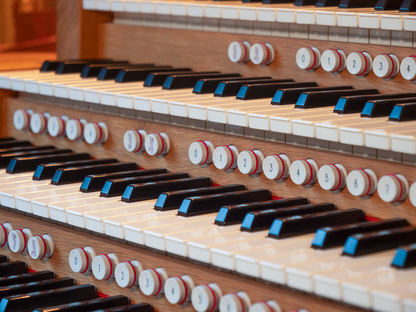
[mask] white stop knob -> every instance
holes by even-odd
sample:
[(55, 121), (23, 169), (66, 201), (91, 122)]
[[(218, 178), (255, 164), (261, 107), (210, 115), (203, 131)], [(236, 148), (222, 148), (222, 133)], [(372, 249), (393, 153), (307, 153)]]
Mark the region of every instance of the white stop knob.
[(199, 312), (206, 312), (216, 310), (218, 309), (219, 303), (222, 296), (221, 289), (215, 284), (211, 284), (207, 285), (202, 285), (195, 287), (192, 293), (192, 304), (195, 310)]
[(318, 167), (315, 161), (311, 159), (306, 159), (302, 160), (298, 160), (292, 163), (290, 169), (290, 176), (293, 182), (298, 185), (305, 185), (310, 184), (316, 182), (317, 178)]
[(318, 174), (318, 181), (321, 187), (325, 190), (333, 191), (344, 188), (346, 184), (346, 180), (347, 172), (344, 166), (340, 164), (328, 164), (330, 165), (325, 165), (320, 168)]
[(89, 144), (94, 144), (94, 145), (107, 142), (108, 136), (108, 129), (105, 123), (101, 122), (97, 123), (95, 122), (93, 123), (88, 123), (85, 127), (84, 133), (84, 137), (85, 141)]
[(148, 154), (152, 156), (156, 156), (165, 155), (169, 152), (170, 148), (170, 141), (168, 136), (164, 133), (152, 133), (147, 136), (145, 140), (145, 149)]
[(213, 156), (213, 162), (216, 168), (224, 170), (235, 169), (237, 166), (237, 160), (239, 152), (238, 151), (236, 147), (232, 145), (227, 146), (227, 145), (217, 147), (214, 151)]
[(129, 288), (139, 284), (139, 276), (140, 274), (143, 270), (143, 268), (139, 261), (134, 260), (136, 261), (127, 261), (120, 263), (116, 266), (115, 273), (115, 279), (118, 285), (123, 288)]
[(33, 133), (38, 134), (42, 134), (46, 132), (47, 128), (47, 123), (48, 121), (46, 116), (42, 114), (36, 113), (37, 114), (33, 114), (30, 120), (30, 127)]
[(20, 253), (24, 252), (27, 248), (27, 244), (28, 240), (32, 237), (32, 233), (29, 229), (25, 228), (26, 229), (17, 229), (10, 232), (8, 238), (8, 244), (11, 251), (15, 253)]
[(282, 312), (281, 308), (280, 307), (276, 301), (268, 301), (266, 302), (259, 302), (252, 305), (249, 311), (250, 312)]
[(235, 294), (229, 294), (225, 295), (221, 298), (219, 308), (220, 312), (248, 312), (251, 305), (251, 301), (248, 295), (244, 292), (239, 292)]
[(415, 80), (416, 78), (416, 56), (409, 56), (402, 60), (400, 67), (400, 72), (403, 78), (407, 80)]
[(99, 280), (107, 280), (113, 276), (114, 275), (115, 267), (118, 265), (119, 261), (116, 255), (111, 253), (107, 255), (103, 254), (99, 255), (94, 258), (92, 262), (92, 272), (95, 278)]
[(311, 70), (316, 69), (320, 66), (321, 56), (320, 52), (317, 48), (313, 47), (303, 47), (305, 48), (301, 48), (297, 51), (296, 58), (296, 62), (299, 68), (306, 70)]
[(7, 222), (3, 224), (0, 223), (0, 247), (4, 247), (8, 242), (8, 237), (11, 231), (13, 231), (13, 228), (11, 224)]
[(146, 131), (142, 130), (128, 130), (124, 135), (123, 141), (125, 149), (129, 152), (137, 153), (145, 150), (145, 145), (144, 143), (147, 136), (147, 135)]
[(65, 129), (68, 139), (77, 141), (83, 138), (84, 136), (84, 129), (87, 124), (86, 120), (84, 119), (71, 119), (66, 123), (66, 127)]
[(231, 43), (230, 44), (228, 48), (228, 56), (231, 61), (237, 63), (244, 63), (249, 61), (250, 59), (250, 50), (251, 46), (248, 42), (244, 41), (235, 41)]
[(341, 72), (345, 69), (346, 63), (346, 57), (345, 53), (341, 50), (335, 49), (332, 49), (324, 51), (321, 57), (321, 65), (323, 69), (327, 72), (333, 73), (337, 72)]
[(291, 163), (289, 158), (285, 155), (284, 154), (280, 154), (278, 155), (272, 155), (265, 158), (263, 162), (263, 171), (265, 175), (268, 179), (275, 180), (279, 180), (283, 178), (287, 178), (289, 176), (289, 172)]
[(162, 268), (155, 269), (149, 269), (142, 272), (139, 277), (139, 285), (141, 290), (144, 295), (151, 296), (149, 295), (155, 296), (159, 294), (164, 293), (164, 285), (168, 277), (166, 271)]
[(377, 56), (376, 56), (373, 61), (373, 71), (375, 75), (381, 78), (392, 78), (396, 76), (399, 72), (400, 68), (400, 62), (398, 58), (393, 54), (382, 54)]
[(347, 181), (347, 187), (350, 193), (355, 196), (364, 196), (373, 194), (377, 188), (377, 178), (375, 174), (372, 170), (368, 169), (360, 169), (352, 171), (348, 174)]
[(409, 190), (409, 197), (410, 201), (415, 208), (416, 206), (416, 182), (414, 182), (411, 186)]
[(380, 178), (378, 182), (377, 191), (380, 198), (385, 202), (396, 202), (405, 200), (408, 195), (409, 191), (409, 185), (407, 179), (403, 176), (399, 174), (390, 174), (392, 175), (387, 175)]
[(250, 47), (250, 59), (254, 65), (267, 65), (271, 63), (274, 59), (275, 55), (275, 52), (272, 46), (268, 43), (257, 43)]
[(38, 235), (31, 237), (28, 242), (28, 252), (31, 258), (36, 260), (37, 259), (41, 260), (45, 258), (51, 258), (54, 252), (54, 244), (51, 236), (47, 234), (46, 234), (42, 236)]
[(188, 151), (188, 156), (190, 160), (193, 164), (200, 165), (208, 164), (212, 163), (212, 159), (214, 150), (214, 146), (213, 145), (210, 141), (205, 141), (199, 140), (197, 141), (192, 143), (189, 148)]
[(353, 52), (348, 56), (347, 61), (347, 68), (350, 73), (354, 75), (358, 75), (358, 76), (367, 74), (371, 71), (372, 67), (372, 59), (369, 53), (367, 52)]
[(173, 277), (168, 279), (165, 284), (164, 288), (164, 292), (167, 300), (172, 304), (179, 304), (179, 305), (191, 300), (191, 296), (192, 292), (195, 287), (193, 280), (190, 276), (185, 275), (181, 277)]
[(86, 273), (87, 271), (92, 269), (92, 262), (96, 255), (96, 254), (93, 248), (89, 247), (84, 248), (78, 247), (80, 248), (72, 249), (69, 255), (69, 261), (70, 267), (74, 273)]
[(238, 155), (237, 164), (239, 169), (241, 173), (251, 175), (255, 174), (260, 173), (262, 172), (263, 166), (264, 157), (260, 150), (248, 150), (242, 152)]
[(53, 137), (60, 137), (64, 136), (65, 132), (66, 123), (69, 119), (65, 116), (60, 117), (58, 116), (54, 116), (49, 118), (47, 126), (48, 130), (48, 133)]
[(19, 130), (23, 130), (25, 131), (29, 129), (30, 123), (31, 113), (26, 110), (16, 110), (13, 116), (13, 123), (16, 129)]

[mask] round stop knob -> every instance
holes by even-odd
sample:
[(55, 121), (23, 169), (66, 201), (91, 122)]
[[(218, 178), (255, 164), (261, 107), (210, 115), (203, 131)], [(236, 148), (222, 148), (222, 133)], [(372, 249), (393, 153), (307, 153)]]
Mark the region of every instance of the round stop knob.
[(145, 295), (150, 296), (150, 295), (155, 296), (164, 292), (164, 285), (168, 277), (166, 271), (162, 268), (158, 268), (156, 269), (149, 269), (142, 272), (139, 277), (139, 285), (141, 290)]
[(360, 52), (354, 52), (349, 55), (347, 59), (347, 68), (348, 70), (351, 74), (360, 76), (361, 75), (366, 75), (371, 71), (372, 67), (372, 59), (369, 53), (368, 52), (364, 52), (358, 51)]
[(400, 68), (400, 62), (398, 58), (393, 54), (382, 54), (377, 56), (376, 56), (373, 61), (373, 71), (375, 75), (381, 78), (392, 78), (396, 76), (399, 72)]
[(276, 301), (264, 301), (262, 302), (258, 302), (254, 304), (250, 307), (249, 312), (282, 312), (281, 308), (280, 307)]
[(235, 294), (227, 294), (225, 295), (221, 298), (219, 308), (220, 312), (243, 312), (248, 311), (251, 305), (251, 301), (248, 295), (244, 292), (239, 292)]
[(89, 144), (102, 144), (106, 142), (108, 138), (109, 132), (108, 134), (108, 129), (105, 123), (101, 122), (97, 123), (95, 122), (93, 123), (89, 123), (85, 126), (84, 135), (85, 141)]
[(210, 141), (205, 141), (199, 140), (197, 141), (192, 143), (189, 148), (188, 151), (188, 155), (190, 160), (193, 164), (200, 165), (208, 164), (212, 163), (212, 159), (214, 150), (214, 146), (213, 145)]
[(261, 173), (263, 165), (264, 157), (260, 150), (248, 150), (242, 152), (238, 155), (237, 162), (238, 167), (241, 173), (251, 175)]
[(275, 180), (279, 180), (283, 178), (287, 178), (289, 176), (289, 172), (291, 163), (289, 159), (286, 155), (282, 154), (277, 155), (276, 153), (276, 155), (272, 155), (265, 158), (263, 162), (263, 171), (265, 175), (268, 179)]
[(44, 114), (34, 113), (30, 119), (30, 127), (33, 133), (38, 134), (43, 134), (46, 132), (47, 128), (48, 119), (47, 118)]
[(378, 182), (377, 191), (379, 196), (383, 201), (388, 202), (396, 202), (405, 200), (407, 198), (409, 191), (409, 185), (407, 179), (403, 175), (397, 174), (390, 174), (392, 175), (387, 175), (380, 178)]
[(0, 228), (1, 226), (0, 233), (0, 247), (4, 247), (8, 242), (8, 237), (10, 232), (13, 231), (13, 228), (11, 224), (7, 222), (3, 224), (0, 223)]
[(145, 149), (148, 154), (152, 156), (156, 156), (165, 155), (169, 152), (170, 148), (170, 141), (168, 136), (164, 133), (152, 133), (147, 136), (145, 140)]
[(347, 181), (347, 187), (350, 193), (355, 196), (364, 196), (373, 194), (377, 188), (377, 178), (375, 174), (372, 170), (368, 169), (359, 169), (352, 171), (348, 174)]
[(299, 68), (306, 70), (310, 70), (317, 69), (320, 65), (321, 54), (319, 50), (315, 47), (303, 47), (298, 50), (296, 56), (296, 62)]
[(194, 288), (191, 298), (192, 304), (195, 310), (199, 312), (206, 312), (210, 311), (217, 310), (219, 305), (220, 299), (222, 296), (221, 290), (217, 284), (210, 284), (208, 285), (200, 285)]
[(403, 59), (400, 66), (400, 72), (403, 78), (411, 81), (416, 79), (416, 56), (412, 55)]
[(49, 258), (53, 256), (54, 250), (54, 244), (51, 236), (47, 234), (46, 234), (42, 236), (38, 235), (31, 237), (28, 242), (28, 252), (31, 258), (36, 260), (37, 259), (41, 260), (45, 258), (45, 257)]
[(134, 260), (136, 261), (127, 261), (120, 263), (116, 266), (115, 273), (115, 278), (118, 285), (123, 288), (129, 288), (139, 284), (139, 276), (140, 274), (143, 270), (143, 268), (139, 261)]
[(29, 129), (30, 125), (30, 121), (31, 115), (34, 113), (30, 110), (18, 110), (14, 112), (13, 119), (13, 123), (16, 129), (19, 130), (23, 130), (25, 131)]
[(235, 41), (231, 43), (230, 44), (228, 48), (228, 56), (231, 61), (235, 63), (244, 63), (249, 61), (250, 59), (250, 50), (251, 46), (248, 42), (244, 41)]
[(119, 261), (116, 255), (111, 253), (107, 255), (103, 254), (99, 255), (94, 258), (92, 262), (92, 272), (95, 278), (99, 280), (107, 280), (113, 276), (114, 274), (115, 267), (118, 265)]
[(87, 124), (86, 120), (82, 119), (70, 119), (66, 124), (66, 128), (65, 128), (68, 139), (77, 141), (83, 138), (84, 136), (84, 131), (85, 127)]
[(220, 169), (225, 170), (233, 169), (237, 167), (237, 160), (239, 152), (238, 151), (236, 147), (232, 145), (227, 146), (227, 145), (217, 147), (214, 151), (213, 156), (213, 162), (216, 168)]
[(96, 255), (96, 254), (93, 248), (89, 247), (83, 248), (79, 247), (79, 248), (74, 249), (70, 252), (69, 257), (69, 261), (70, 267), (74, 273), (86, 273), (87, 271), (92, 269), (92, 262)]
[(61, 116), (54, 116), (49, 118), (47, 126), (48, 129), (48, 133), (53, 137), (60, 137), (64, 136), (65, 133), (66, 123), (69, 119), (65, 116), (59, 117)]
[(290, 169), (290, 176), (293, 182), (298, 185), (305, 185), (316, 182), (317, 178), (318, 167), (315, 161), (311, 159), (304, 159), (302, 160), (298, 160), (292, 163)]
[(129, 152), (137, 153), (145, 150), (145, 146), (144, 142), (147, 136), (147, 135), (146, 131), (142, 130), (128, 130), (124, 135), (123, 141), (125, 149)]
[(323, 69), (327, 72), (333, 73), (337, 72), (341, 72), (345, 69), (346, 63), (346, 57), (345, 53), (341, 50), (335, 49), (332, 49), (324, 51), (321, 57), (321, 65)]
[(165, 284), (164, 288), (164, 292), (167, 300), (172, 304), (179, 304), (179, 305), (191, 300), (191, 295), (193, 290), (195, 286), (193, 281), (190, 276), (185, 275), (181, 277), (173, 277), (168, 279)]
[(29, 229), (25, 228), (26, 229), (16, 229), (10, 232), (8, 238), (8, 244), (11, 251), (15, 253), (20, 253), (24, 252), (27, 248), (27, 244), (29, 239), (32, 237), (32, 233)]
[(275, 56), (275, 52), (271, 44), (267, 43), (257, 43), (250, 47), (250, 59), (254, 65), (267, 65), (273, 62)]
[(321, 187), (325, 190), (333, 191), (344, 188), (346, 184), (346, 180), (347, 172), (344, 166), (340, 164), (329, 164), (323, 166), (319, 169), (318, 176), (318, 181)]

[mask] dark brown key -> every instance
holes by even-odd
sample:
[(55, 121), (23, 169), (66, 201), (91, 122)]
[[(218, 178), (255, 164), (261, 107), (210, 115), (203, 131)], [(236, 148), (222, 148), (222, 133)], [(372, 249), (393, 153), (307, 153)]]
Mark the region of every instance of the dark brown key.
[(410, 103), (396, 104), (392, 110), (390, 114), (389, 119), (391, 121), (407, 121), (416, 120), (416, 102), (412, 103)]
[(269, 83), (249, 85), (243, 85), (240, 89), (235, 99), (244, 100), (250, 100), (266, 98), (273, 98), (277, 90), (282, 89), (296, 88), (307, 87), (315, 87), (319, 85), (315, 82), (289, 82), (285, 83)]

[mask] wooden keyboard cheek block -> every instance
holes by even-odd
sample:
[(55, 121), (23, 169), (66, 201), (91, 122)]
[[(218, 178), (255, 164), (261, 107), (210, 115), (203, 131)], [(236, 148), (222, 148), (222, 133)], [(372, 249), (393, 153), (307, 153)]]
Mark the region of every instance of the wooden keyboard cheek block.
[[(325, 201), (335, 203), (340, 209), (353, 208), (359, 208), (365, 210), (368, 215), (382, 219), (394, 217), (400, 217), (408, 219), (411, 223), (416, 223), (416, 210), (411, 204), (409, 199), (399, 203), (391, 204), (383, 202), (376, 193), (370, 197), (359, 198), (351, 195), (346, 187), (340, 191), (332, 192), (323, 190), (318, 183), (304, 187), (296, 185), (289, 178), (284, 181), (277, 182), (266, 178), (263, 174), (251, 176), (241, 174), (238, 169), (226, 172), (218, 169), (212, 164), (207, 167), (202, 167), (192, 164), (188, 157), (188, 149), (191, 143), (200, 140), (209, 140), (216, 146), (234, 144), (240, 152), (249, 149), (260, 149), (265, 157), (274, 154), (286, 154), (292, 162), (301, 159), (310, 158), (316, 161), (319, 167), (334, 162), (342, 164), (348, 172), (360, 168), (367, 168), (373, 170), (379, 178), (385, 175), (395, 173), (404, 175), (410, 184), (416, 181), (416, 167), (409, 165), (317, 149), (286, 144), (185, 127), (162, 123), (151, 122), (143, 120), (88, 111), (77, 110), (55, 105), (48, 105), (21, 99), (8, 99), (4, 107), (6, 120), (11, 120), (15, 110), (32, 108), (34, 112), (48, 112), (52, 115), (65, 115), (70, 118), (84, 118), (89, 122), (105, 122), (109, 130), (109, 140), (101, 146), (89, 145), (84, 141), (76, 142), (66, 139), (59, 139), (46, 135), (36, 135), (29, 131), (25, 132), (16, 130), (12, 123), (8, 123), (5, 135), (29, 141), (36, 145), (54, 145), (59, 148), (69, 148), (77, 152), (87, 152), (96, 158), (113, 157), (123, 161), (130, 161), (137, 162), (141, 168), (165, 168), (172, 172), (185, 171), (194, 177), (205, 176), (209, 177), (217, 184), (241, 183), (251, 189), (264, 188), (271, 190), (274, 196), (287, 198), (301, 195), (310, 199), (313, 204)], [(165, 132), (171, 140), (171, 150), (165, 157), (152, 157), (145, 153), (134, 154), (126, 151), (123, 144), (123, 138), (125, 131), (134, 129), (144, 129), (149, 134), (155, 132)]]

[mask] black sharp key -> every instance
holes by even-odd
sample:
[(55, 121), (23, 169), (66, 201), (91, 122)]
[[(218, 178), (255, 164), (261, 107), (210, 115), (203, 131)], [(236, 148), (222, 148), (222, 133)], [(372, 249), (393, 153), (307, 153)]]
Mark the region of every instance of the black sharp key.
[(269, 231), (268, 237), (275, 238), (282, 238), (295, 236), (314, 232), (321, 227), (328, 226), (342, 225), (366, 221), (365, 220), (365, 212), (359, 209), (353, 208), (352, 209), (338, 210), (328, 212), (289, 217), (280, 219), (275, 219), (272, 224)]
[(399, 103), (409, 103), (416, 102), (416, 98), (412, 98), (392, 99), (380, 100), (376, 100), (368, 101), (364, 107), (361, 113), (361, 117), (378, 117), (389, 116), (391, 113), (395, 105)]
[(340, 226), (331, 227), (327, 227), (317, 230), (314, 239), (312, 243), (312, 247), (322, 249), (331, 248), (344, 245), (345, 242), (350, 235), (361, 233), (366, 233), (371, 232), (391, 229), (395, 228), (408, 226), (410, 224), (407, 220), (400, 218), (395, 218), (391, 219), (383, 220), (371, 222), (364, 222), (355, 224)]
[(282, 199), (267, 201), (257, 202), (228, 206), (221, 207), (215, 220), (215, 224), (220, 225), (231, 225), (241, 223), (244, 219), (247, 213), (255, 211), (259, 211), (271, 209), (275, 209), (284, 208), (292, 206), (299, 205), (308, 204), (309, 200), (305, 198), (301, 197), (296, 197), (294, 198)]
[(325, 7), (338, 6), (340, 2), (340, 0), (318, 0), (315, 6), (318, 7)]
[(127, 186), (133, 184), (141, 184), (151, 182), (164, 181), (182, 179), (189, 178), (189, 174), (182, 172), (177, 173), (168, 173), (151, 175), (138, 177), (130, 177), (122, 179), (109, 180), (105, 182), (105, 184), (102, 189), (100, 195), (102, 197), (109, 197), (122, 196)]
[[(61, 150), (56, 149), (52, 147), (51, 149), (38, 150), (32, 151), (14, 152), (7, 154), (0, 155), (0, 168), (6, 168), (11, 160), (14, 158), (23, 157), (31, 157), (45, 155), (55, 154), (59, 154)], [(70, 150), (62, 150), (63, 152), (61, 153), (67, 153), (72, 151)]]
[(140, 303), (138, 304), (130, 305), (121, 307), (113, 308), (98, 310), (92, 311), (95, 312), (142, 312), (154, 312), (154, 308), (150, 304), (144, 303)]
[(253, 3), (262, 2), (262, 0), (242, 0), (242, 3)]
[(12, 261), (10, 262), (6, 262), (0, 263), (0, 277), (11, 276), (13, 275), (27, 273), (28, 271), (27, 265), (25, 262), (19, 261)]
[(4, 138), (0, 138), (0, 142), (12, 141), (16, 140), (14, 138), (10, 137), (6, 137)]
[(30, 273), (26, 273), (15, 275), (0, 278), (0, 287), (2, 287), (19, 284), (34, 282), (44, 280), (52, 279), (56, 278), (56, 274), (54, 272), (50, 271), (46, 270), (48, 271), (42, 271)]
[(79, 60), (63, 61), (58, 64), (55, 70), (56, 75), (57, 74), (63, 74), (80, 73), (85, 65), (90, 64), (97, 64), (105, 62), (111, 62), (111, 59), (105, 59), (107, 60), (99, 59), (101, 60), (96, 59), (98, 60)]
[(188, 189), (203, 187), (208, 187), (212, 185), (212, 179), (205, 177), (200, 177), (198, 178), (193, 178), (181, 179), (169, 181), (152, 182), (141, 184), (135, 184), (127, 186), (122, 196), (121, 200), (125, 202), (133, 202), (145, 200), (150, 199), (157, 199), (161, 193), (166, 192)]
[(315, 5), (317, 0), (295, 0), (294, 5), (297, 6), (302, 6)]
[(55, 289), (59, 288), (72, 286), (76, 285), (76, 281), (74, 279), (67, 277), (59, 278), (39, 281), (27, 283), (8, 286), (2, 287), (0, 289), (0, 297), (1, 299), (6, 297), (35, 292), (40, 291)]
[(227, 205), (233, 205), (254, 202), (259, 201), (263, 201), (271, 199), (271, 192), (267, 190), (263, 189), (258, 189), (254, 190), (248, 190), (218, 194), (203, 196), (197, 196), (185, 198), (180, 206), (178, 211), (178, 215), (187, 217), (192, 216), (205, 214), (214, 212), (218, 212), (222, 206)]
[[(97, 77), (101, 69), (109, 66), (126, 65), (130, 63), (127, 61), (119, 61), (117, 62), (109, 63), (93, 64), (89, 64), (84, 66), (81, 72), (80, 77), (83, 78), (88, 78)], [(145, 64), (148, 66), (152, 66), (152, 64)]]
[(353, 87), (351, 86), (333, 86), (331, 87), (307, 87), (303, 88), (283, 89), (277, 90), (272, 99), (271, 104), (275, 105), (294, 104), (302, 93), (305, 92), (323, 91), (338, 90), (342, 90), (353, 89)]
[(229, 76), (230, 79), (224, 78), (215, 78), (201, 79), (196, 83), (194, 88), (192, 92), (196, 94), (205, 94), (214, 93), (218, 86), (220, 82), (222, 82), (226, 80), (233, 80), (237, 81), (239, 80), (243, 80), (247, 79), (243, 77), (239, 78), (241, 76), (238, 74), (233, 75), (235, 76)]
[(361, 8), (374, 7), (375, 3), (375, 0), (341, 0), (339, 6), (339, 8), (343, 9), (354, 8)]
[(224, 81), (219, 84), (214, 92), (214, 96), (219, 97), (223, 97), (236, 96), (243, 85), (247, 84), (254, 85), (252, 84), (272, 83), (293, 82), (293, 79), (271, 79), (271, 77), (260, 77), (250, 78), (244, 77), (247, 79), (240, 80), (236, 80)]
[(20, 147), (15, 147), (0, 149), (0, 156), (4, 154), (8, 154), (18, 152), (22, 152), (35, 151), (49, 149), (53, 149), (56, 147), (52, 146), (21, 146), (23, 147), (18, 146)]
[(50, 163), (70, 161), (90, 159), (90, 155), (87, 153), (64, 153), (62, 154), (55, 154), (38, 156), (28, 157), (20, 157), (11, 159), (11, 160), (6, 170), (7, 173), (17, 173), (28, 172), (36, 170), (37, 166), (44, 163)]
[(399, 11), (402, 12), (415, 12), (416, 10), (416, 1), (414, 0), (404, 0), (401, 6)]
[(131, 69), (133, 70), (138, 69), (138, 70), (142, 69), (145, 70), (153, 68), (157, 69), (158, 68), (153, 65), (143, 64), (127, 64), (129, 65), (124, 65), (103, 67), (100, 71), (97, 76), (97, 80), (115, 80), (115, 79), (120, 71), (125, 70)]
[[(175, 71), (159, 72), (150, 73), (146, 78), (143, 85), (146, 87), (162, 86), (167, 77), (171, 75), (180, 75), (184, 74), (195, 73), (189, 68), (176, 68)], [(200, 72), (198, 73), (202, 73), (204, 72)], [(210, 72), (205, 72), (208, 73)]]
[(231, 185), (217, 186), (178, 191), (171, 192), (167, 192), (160, 194), (155, 204), (154, 208), (155, 210), (164, 211), (170, 210), (179, 209), (182, 202), (186, 197), (201, 196), (231, 192), (237, 191), (246, 190), (246, 186), (239, 184), (233, 184)]
[(273, 4), (288, 3), (293, 3), (293, 0), (263, 0), (262, 3), (265, 4)]
[(328, 203), (308, 204), (309, 200), (306, 203), (295, 207), (271, 209), (247, 213), (243, 221), (240, 230), (243, 231), (251, 232), (269, 229), (273, 222), (277, 218), (282, 218), (307, 214), (323, 212), (330, 211), (338, 209), (334, 204)]
[[(65, 62), (65, 60), (45, 60), (40, 69), (40, 72), (44, 72), (55, 71), (59, 64), (63, 62)], [(71, 62), (78, 61), (84, 62), (87, 61), (93, 62), (97, 60), (95, 59), (80, 59), (76, 60), (69, 60), (67, 61), (73, 61)], [(101, 63), (106, 62), (111, 62), (111, 59), (101, 59), (100, 61)], [(86, 64), (85, 62), (84, 65)]]
[(144, 81), (149, 74), (155, 72), (161, 72), (176, 71), (176, 69), (172, 68), (170, 67), (172, 66), (156, 66), (156, 67), (141, 69), (130, 69), (122, 70), (120, 71), (115, 79), (115, 82), (122, 83), (133, 82)]
[(137, 163), (117, 163), (115, 164), (109, 164), (88, 166), (65, 168), (56, 170), (56, 171), (51, 181), (51, 184), (58, 185), (73, 183), (82, 182), (87, 175), (95, 174), (99, 174), (137, 170)]
[(295, 108), (304, 108), (304, 109), (321, 107), (332, 106), (336, 105), (340, 97), (345, 96), (359, 95), (378, 94), (378, 89), (360, 89), (358, 90), (354, 89), (352, 90), (326, 91), (318, 92), (306, 92), (301, 94), (298, 99), (296, 103)]
[(375, 6), (375, 10), (399, 10), (403, 2), (403, 0), (378, 0)]
[(32, 178), (34, 180), (40, 180), (51, 179), (57, 169), (62, 168), (86, 166), (102, 164), (115, 163), (117, 162), (117, 159), (111, 158), (105, 159), (91, 159), (75, 161), (64, 162), (58, 163), (54, 163), (42, 164), (37, 167), (34, 174)]
[(101, 191), (104, 186), (108, 180), (126, 178), (131, 177), (135, 177), (153, 175), (166, 173), (169, 172), (165, 169), (150, 169), (146, 170), (139, 170), (120, 172), (105, 174), (99, 174), (86, 176), (81, 184), (80, 191), (85, 193), (90, 192)]
[(416, 95), (415, 93), (405, 93), (401, 94), (377, 94), (373, 95), (351, 96), (343, 96), (339, 98), (337, 103), (334, 109), (334, 113), (342, 114), (359, 113), (363, 110), (367, 101), (383, 99), (404, 98), (412, 97)]
[(226, 79), (237, 74), (230, 74), (228, 73), (224, 74), (217, 72), (213, 72), (209, 74), (198, 74), (176, 75), (172, 75), (167, 77), (164, 83), (162, 88), (168, 90), (174, 90), (188, 88), (193, 88), (198, 81), (198, 80), (208, 78), (222, 78)]
[(391, 121), (407, 121), (416, 120), (416, 102), (414, 103), (410, 103), (396, 104), (390, 114), (389, 119)]
[(57, 312), (55, 311), (77, 312), (92, 311), (97, 309), (110, 308), (122, 306), (130, 304), (130, 299), (127, 297), (118, 295), (116, 296), (108, 297), (76, 302), (72, 302), (70, 303), (57, 306), (51, 306), (47, 308), (42, 308), (34, 310), (34, 312)]
[(415, 267), (416, 265), (416, 244), (414, 244), (407, 246), (398, 248), (394, 257), (391, 265), (398, 268), (408, 268)]
[(8, 257), (4, 255), (0, 255), (0, 263), (8, 262)]
[(243, 85), (240, 89), (235, 99), (244, 100), (250, 100), (266, 98), (273, 98), (273, 97), (277, 90), (282, 89), (292, 88), (311, 87), (315, 87), (319, 85), (315, 82), (289, 82), (285, 83), (269, 83), (249, 85)]
[(412, 226), (410, 227), (406, 227), (369, 233), (360, 234), (356, 234), (349, 237), (344, 245), (343, 254), (351, 256), (359, 256), (367, 254), (396, 248), (402, 245), (412, 244), (416, 242), (416, 227)]
[(10, 148), (13, 147), (17, 147), (30, 146), (32, 145), (31, 142), (27, 141), (12, 141), (14, 140), (10, 141), (0, 142), (0, 149)]
[(50, 290), (36, 292), (13, 296), (3, 298), (0, 304), (0, 311), (7, 312), (31, 311), (37, 308), (41, 308), (78, 301), (93, 299), (97, 297), (97, 289), (92, 285), (83, 285), (73, 286)]

